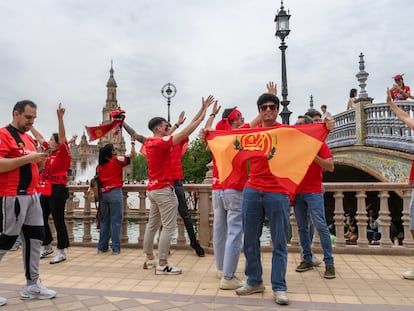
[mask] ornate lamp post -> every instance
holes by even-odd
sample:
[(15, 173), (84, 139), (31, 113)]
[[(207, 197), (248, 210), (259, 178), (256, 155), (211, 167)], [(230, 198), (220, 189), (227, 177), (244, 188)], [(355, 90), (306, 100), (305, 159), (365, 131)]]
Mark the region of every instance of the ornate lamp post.
[(280, 113), (282, 120), (282, 124), (289, 124), (289, 118), (292, 112), (288, 108), (290, 101), (287, 100), (288, 90), (287, 85), (286, 66), (286, 62), (285, 51), (287, 47), (284, 40), (290, 34), (289, 23), (290, 16), (285, 10), (283, 4), (283, 0), (282, 0), (280, 9), (275, 17), (276, 29), (276, 36), (280, 38), (281, 42), (279, 49), (281, 50), (282, 58), (282, 103), (283, 109)]
[(169, 123), (170, 121), (170, 108), (171, 98), (174, 97), (177, 91), (175, 85), (171, 83), (166, 83), (162, 88), (161, 92), (163, 97), (164, 97), (167, 99), (168, 111), (168, 117), (167, 119)]

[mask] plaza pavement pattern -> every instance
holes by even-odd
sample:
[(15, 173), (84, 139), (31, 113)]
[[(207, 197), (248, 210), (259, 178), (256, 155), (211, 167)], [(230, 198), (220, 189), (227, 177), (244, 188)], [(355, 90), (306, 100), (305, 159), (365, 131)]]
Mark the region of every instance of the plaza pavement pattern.
[[(268, 310), (354, 310), (359, 311), (374, 310), (378, 311), (387, 310), (414, 310), (414, 280), (404, 280), (400, 274), (414, 265), (414, 257), (398, 256), (335, 254), (336, 279), (328, 280), (323, 278), (324, 264), (310, 271), (299, 273), (295, 272), (295, 268), (300, 262), (300, 253), (289, 253), (287, 275), (288, 294), (290, 301), (289, 306), (280, 306), (273, 303), (270, 279), (271, 253), (263, 253), (263, 259), (265, 292), (243, 297), (237, 296), (233, 290), (220, 290), (213, 255), (207, 253), (205, 258), (198, 258), (192, 250), (173, 250), (169, 260), (174, 264), (183, 269), (183, 274), (172, 276), (154, 274), (154, 270), (143, 270), (142, 266), (145, 258), (142, 249), (122, 249), (120, 255), (112, 255), (110, 252), (98, 255), (95, 248), (79, 247), (71, 247), (67, 253), (68, 260), (58, 264), (49, 265), (50, 258), (41, 259), (41, 278), (44, 285), (58, 292), (56, 298), (49, 300), (40, 300), (24, 301), (19, 298), (20, 291), (25, 283), (21, 255), (21, 250), (7, 253), (0, 265), (0, 296), (8, 298), (8, 304), (0, 308), (1, 311), (22, 310), (132, 310), (145, 311), (178, 310), (199, 311), (210, 310), (233, 311)], [(244, 255), (241, 254), (237, 274), (243, 280)]]

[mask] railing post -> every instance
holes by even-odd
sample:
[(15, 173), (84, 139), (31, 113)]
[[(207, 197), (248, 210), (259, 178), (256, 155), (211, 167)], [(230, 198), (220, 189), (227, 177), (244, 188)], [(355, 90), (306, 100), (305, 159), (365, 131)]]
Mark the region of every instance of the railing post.
[(358, 224), (357, 223), (358, 231), (358, 238), (357, 243), (358, 247), (362, 247), (365, 248), (368, 246), (368, 242), (366, 234), (367, 230), (367, 222), (368, 220), (366, 208), (366, 201), (365, 203), (366, 196), (365, 191), (358, 191), (356, 195), (355, 196), (357, 199), (357, 211), (355, 219), (357, 220)]
[[(412, 190), (405, 190), (407, 191), (403, 191), (403, 205), (402, 218), (404, 230), (404, 236), (403, 245), (409, 248), (414, 248), (414, 243), (410, 230), (410, 208), (412, 197)], [(411, 216), (414, 217), (414, 215)]]
[(389, 208), (388, 203), (389, 194), (387, 190), (384, 190), (379, 192), (378, 196), (380, 200), (380, 208), (379, 215), (381, 231), (381, 239), (380, 241), (381, 247), (389, 248), (392, 246), (392, 242), (389, 238), (390, 234), (390, 230), (391, 220)]
[(84, 213), (83, 218), (84, 234), (82, 240), (84, 242), (91, 242), (92, 239), (91, 234), (91, 203), (86, 191), (82, 192), (85, 202)]
[(139, 248), (142, 248), (143, 246), (144, 235), (145, 233), (147, 222), (147, 217), (146, 200), (147, 196), (146, 194), (146, 190), (144, 190), (139, 192), (139, 199), (140, 203), (139, 207), (138, 216), (139, 234), (137, 243)]
[(344, 247), (346, 243), (345, 244), (344, 231), (344, 219), (345, 221), (344, 214), (343, 201), (344, 195), (342, 191), (335, 191), (333, 195), (335, 199), (334, 220), (335, 229), (336, 237), (335, 247)]
[(297, 228), (297, 224), (294, 212), (294, 208), (292, 205), (290, 208), (290, 214), (291, 232), (291, 236), (290, 245), (293, 246), (299, 246), (299, 237)]
[(69, 196), (66, 202), (66, 215), (65, 219), (67, 228), (69, 241), (72, 242), (74, 241), (74, 235), (73, 231), (74, 223), (73, 219), (74, 217), (74, 210), (73, 206), (74, 192), (69, 187)]
[(127, 203), (128, 193), (126, 189), (122, 188), (123, 204), (123, 218), (121, 226), (121, 243), (123, 243), (127, 244), (129, 239), (128, 238), (128, 205)]
[(211, 188), (206, 188), (202, 187), (204, 188), (200, 188), (199, 194), (200, 196), (197, 210), (199, 214), (199, 228), (198, 235), (200, 242), (203, 246), (209, 246), (212, 238), (211, 230), (210, 225), (210, 213), (212, 212), (211, 201)]

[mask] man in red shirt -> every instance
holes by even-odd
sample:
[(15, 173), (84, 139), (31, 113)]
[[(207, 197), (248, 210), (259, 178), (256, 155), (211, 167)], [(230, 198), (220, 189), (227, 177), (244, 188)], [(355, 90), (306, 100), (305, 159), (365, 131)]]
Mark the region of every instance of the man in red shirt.
[[(334, 166), (332, 158), (332, 154), (327, 144), (324, 142), (317, 156), (310, 166), (304, 178), (296, 190), (294, 210), (295, 216), (297, 222), (300, 242), (304, 259), (296, 269), (297, 272), (304, 272), (313, 269), (314, 264), (311, 247), (312, 241), (310, 234), (310, 220), (320, 236), (321, 244), (324, 254), (324, 260), (326, 267), (324, 277), (328, 279), (335, 278), (334, 259), (332, 253), (332, 245), (329, 231), (325, 216), (324, 201), (322, 187), (322, 169), (332, 172), (334, 170)], [(317, 110), (315, 114), (309, 113), (305, 115), (313, 118), (316, 122), (320, 122), (320, 114)], [(297, 120), (296, 124), (301, 124), (301, 120)]]
[[(193, 222), (189, 213), (183, 185), (183, 181), (184, 179), (181, 160), (183, 155), (185, 154), (188, 142), (188, 137), (173, 147), (171, 151), (171, 176), (174, 186), (174, 190), (177, 196), (178, 202), (178, 211), (184, 223), (190, 242), (191, 247), (195, 250), (197, 255), (200, 257), (205, 257), (205, 252), (197, 240)], [(123, 126), (127, 132), (131, 135), (132, 139), (137, 140), (143, 144), (147, 138), (145, 136), (137, 134), (129, 125), (124, 122)], [(178, 122), (173, 125), (169, 130), (167, 134), (172, 135), (174, 131), (178, 129), (184, 122), (186, 118), (183, 110), (180, 115)], [(150, 269), (154, 266), (150, 265), (144, 264), (144, 269)]]
[[(56, 292), (45, 287), (41, 283), (39, 277), (39, 265), (41, 246), (45, 234), (42, 212), (39, 197), (35, 191), (38, 184), (38, 164), (44, 162), (49, 154), (45, 153), (37, 153), (36, 145), (32, 137), (25, 133), (30, 130), (36, 117), (37, 107), (32, 101), (24, 100), (16, 103), (13, 109), (13, 120), (11, 124), (0, 129), (0, 211), (2, 220), (0, 226), (0, 260), (13, 245), (20, 233), (22, 238), (23, 258), (26, 280), (26, 285), (21, 293), (21, 299), (49, 299), (56, 296)], [(0, 296), (0, 305), (4, 305), (8, 301)]]
[[(271, 275), (271, 281), (274, 301), (282, 306), (290, 303), (286, 293), (287, 288), (285, 276), (286, 276), (287, 256), (288, 251), (287, 244), (287, 234), (290, 223), (289, 218), (289, 205), (290, 201), (288, 191), (270, 171), (267, 155), (258, 153), (250, 159), (250, 168), (247, 182), (243, 192), (242, 208), (243, 218), (244, 242), (243, 248), (246, 260), (245, 273), (247, 277), (246, 284), (235, 291), (239, 295), (248, 295), (262, 292), (266, 289), (263, 284), (260, 243), (260, 238), (265, 217), (269, 220), (271, 238), (273, 245)], [(273, 94), (265, 93), (258, 98), (257, 103), (262, 122), (260, 127), (271, 127), (276, 128), (282, 125), (276, 121), (279, 109), (279, 98)], [(328, 117), (325, 122), (328, 130), (334, 128), (334, 124)]]
[(168, 136), (170, 126), (167, 120), (161, 117), (152, 118), (149, 122), (148, 126), (154, 135), (146, 139), (144, 143), (148, 166), (148, 177), (149, 181), (147, 186), (148, 196), (151, 202), (149, 220), (145, 231), (143, 248), (147, 257), (145, 266), (153, 266), (155, 260), (153, 252), (153, 248), (154, 238), (157, 231), (162, 225), (158, 246), (158, 261), (156, 265), (155, 273), (168, 275), (175, 274), (180, 274), (182, 270), (168, 262), (167, 258), (170, 246), (171, 238), (176, 228), (176, 221), (178, 204), (178, 200), (174, 190), (171, 169), (172, 148), (188, 137), (199, 125), (203, 121), (207, 109), (214, 101), (214, 97), (210, 95), (206, 100), (202, 99), (202, 107), (190, 124), (181, 131), (172, 136)]

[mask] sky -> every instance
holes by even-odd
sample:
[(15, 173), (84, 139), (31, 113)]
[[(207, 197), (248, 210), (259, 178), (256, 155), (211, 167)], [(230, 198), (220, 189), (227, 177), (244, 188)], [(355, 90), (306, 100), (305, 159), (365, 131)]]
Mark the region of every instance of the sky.
[[(139, 133), (149, 137), (148, 119), (157, 116), (167, 117), (167, 100), (161, 95), (161, 88), (167, 83), (173, 83), (178, 91), (171, 101), (170, 111), (173, 124), (182, 110), (186, 112), (188, 122), (201, 106), (201, 98), (213, 94), (223, 109), (237, 106), (248, 121), (257, 114), (256, 100), (266, 89), (267, 81), (274, 81), (278, 86), (278, 94), (281, 95), (281, 64), (280, 39), (276, 37), (274, 18), (282, 3), (274, 0), (204, 0), (120, 0), (116, 1), (102, 0), (16, 0), (12, 1), (0, 0), (0, 17), (2, 28), (0, 35), (0, 108), (0, 126), (6, 125), (12, 121), (12, 108), (17, 101), (30, 98), (39, 106), (35, 126), (47, 137), (57, 130), (56, 108), (60, 102), (66, 109), (65, 122), (68, 139), (73, 134), (83, 135), (85, 125), (98, 125), (102, 120), (102, 111), (106, 98), (106, 86), (112, 59), (117, 89), (118, 104), (126, 111), (126, 121)], [(311, 94), (316, 108), (325, 103), (333, 115), (345, 110), (351, 88), (359, 88), (355, 75), (359, 72), (359, 53), (365, 54), (365, 71), (369, 73), (366, 90), (375, 102), (384, 102), (386, 88), (392, 85), (394, 75), (404, 73), (405, 85), (414, 85), (414, 41), (412, 20), (414, 5), (413, 0), (313, 0), (285, 0), (284, 5), (291, 15), (286, 54), (288, 95), (291, 123), (308, 109)]]

